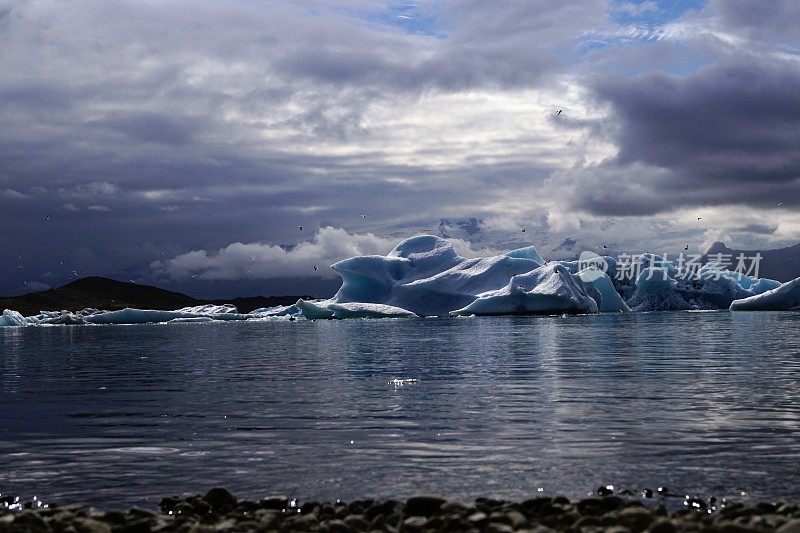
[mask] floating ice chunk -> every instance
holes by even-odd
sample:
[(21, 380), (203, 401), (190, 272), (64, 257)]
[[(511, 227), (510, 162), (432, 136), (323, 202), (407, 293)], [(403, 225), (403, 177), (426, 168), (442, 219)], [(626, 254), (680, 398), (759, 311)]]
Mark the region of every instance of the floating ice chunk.
[(637, 278), (635, 292), (627, 304), (632, 311), (657, 311), (694, 309), (694, 307), (685, 301), (676, 291), (677, 284), (676, 280), (669, 276), (671, 270), (658, 267), (649, 267), (642, 270)]
[(693, 309), (703, 309), (710, 310), (727, 309), (731, 302), (736, 299), (751, 295), (748, 291), (741, 288), (735, 278), (730, 275), (730, 271), (720, 269), (717, 265), (708, 264), (696, 271), (689, 269), (679, 269), (675, 277), (676, 284), (673, 289), (677, 296), (684, 300)]
[(16, 311), (10, 310), (4, 310), (2, 315), (0, 315), (0, 327), (21, 327), (29, 325), (28, 321), (23, 315)]
[(206, 316), (213, 315), (232, 315), (239, 314), (237, 309), (234, 305), (230, 304), (217, 305), (211, 304), (207, 304), (191, 307), (185, 307), (177, 310), (176, 312), (187, 313)]
[(341, 319), (350, 318), (417, 318), (417, 315), (407, 310), (401, 308), (383, 304), (361, 303), (336, 303), (328, 305), (328, 309), (333, 312), (333, 318)]
[(787, 310), (800, 307), (800, 277), (778, 287), (757, 295), (734, 301), (730, 304), (730, 310)]
[(255, 317), (279, 317), (289, 315), (297, 315), (301, 312), (296, 303), (291, 305), (277, 306), (272, 307), (258, 308), (247, 314)]
[(454, 315), (472, 314), (481, 315), (526, 314), (593, 313), (598, 311), (597, 303), (587, 293), (582, 283), (571, 274), (567, 268), (559, 264), (547, 264), (528, 273), (514, 276), (506, 286), (501, 289), (480, 294), (474, 302), (450, 313)]
[(177, 318), (193, 318), (192, 314), (173, 311), (151, 310), (145, 310), (126, 308), (121, 310), (104, 312), (92, 315), (86, 317), (87, 322), (94, 324), (132, 324), (155, 323), (167, 322)]
[(305, 318), (309, 320), (326, 319), (334, 319), (334, 312), (327, 307), (332, 301), (319, 301), (317, 302), (307, 301), (300, 299), (296, 304)]
[(761, 294), (773, 289), (780, 287), (783, 284), (779, 281), (766, 278), (756, 279), (749, 287), (749, 291), (756, 295)]
[(67, 310), (59, 312), (42, 312), (40, 315), (39, 324), (54, 325), (82, 325), (87, 323), (86, 319), (81, 315), (71, 313)]
[(546, 262), (541, 256), (538, 252), (533, 246), (522, 248), (511, 251), (504, 255), (511, 258), (528, 259), (534, 261), (540, 266), (545, 264)]
[(246, 320), (249, 316), (235, 312), (235, 307), (230, 305), (220, 306), (211, 305), (185, 308), (175, 311), (149, 310), (126, 308), (121, 310), (96, 313), (85, 317), (86, 321), (93, 324), (135, 324), (168, 322), (177, 319), (208, 318), (216, 320)]
[(590, 266), (578, 272), (577, 275), (585, 285), (591, 285), (599, 294), (599, 298), (596, 298), (590, 294), (597, 302), (599, 312), (627, 312), (631, 310), (619, 294), (616, 289), (611, 278), (606, 273), (595, 266)]
[(389, 379), (388, 384), (398, 388), (406, 385), (410, 385), (419, 383), (419, 379), (415, 378), (407, 378), (403, 379), (399, 378)]

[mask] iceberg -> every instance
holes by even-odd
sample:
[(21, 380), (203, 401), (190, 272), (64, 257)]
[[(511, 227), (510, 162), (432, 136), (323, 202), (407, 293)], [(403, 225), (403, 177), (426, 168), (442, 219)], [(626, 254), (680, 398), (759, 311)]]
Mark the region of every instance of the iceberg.
[(611, 278), (607, 273), (595, 266), (588, 266), (576, 274), (586, 286), (590, 286), (594, 293), (590, 294), (597, 303), (599, 312), (603, 313), (626, 312), (630, 311), (629, 307), (617, 291)]
[(749, 310), (754, 311), (759, 310), (763, 311), (770, 310), (787, 310), (800, 308), (800, 277), (790, 282), (785, 283), (777, 287), (762, 293), (731, 302), (730, 310), (737, 311)]
[(6, 309), (0, 317), (0, 327), (164, 323), (202, 323), (216, 321), (320, 319), (443, 317), (454, 316), (525, 314), (567, 314), (694, 310), (786, 310), (800, 307), (800, 279), (785, 283), (732, 272), (712, 262), (696, 269), (675, 266), (660, 256), (649, 253), (634, 256), (628, 263), (586, 252), (578, 260), (546, 262), (533, 245), (490, 257), (466, 258), (459, 255), (449, 241), (432, 235), (420, 235), (402, 241), (386, 255), (355, 256), (330, 266), (342, 279), (342, 286), (332, 298), (320, 300), (300, 300), (292, 305), (261, 308), (245, 314), (232, 305), (203, 305), (170, 311), (140, 309), (63, 311), (44, 311), (28, 317)]
[(85, 317), (86, 322), (93, 324), (128, 324), (161, 323), (179, 319), (207, 318), (217, 320), (245, 320), (252, 317), (245, 314), (239, 314), (235, 306), (226, 304), (221, 306), (207, 305), (183, 308), (175, 311), (151, 310), (146, 310), (126, 308), (121, 310), (96, 313)]
[(669, 270), (656, 266), (651, 266), (641, 271), (637, 278), (635, 292), (627, 304), (631, 310), (640, 312), (645, 311), (655, 311), (686, 310), (695, 308), (678, 295), (677, 289), (678, 282), (669, 275)]
[(4, 310), (2, 315), (0, 315), (0, 327), (11, 327), (9, 326), (23, 327), (29, 325), (29, 321), (18, 312), (11, 310)]
[(328, 307), (333, 313), (333, 318), (343, 319), (350, 318), (418, 318), (418, 315), (401, 308), (382, 304), (358, 303), (340, 303), (336, 304), (332, 304)]

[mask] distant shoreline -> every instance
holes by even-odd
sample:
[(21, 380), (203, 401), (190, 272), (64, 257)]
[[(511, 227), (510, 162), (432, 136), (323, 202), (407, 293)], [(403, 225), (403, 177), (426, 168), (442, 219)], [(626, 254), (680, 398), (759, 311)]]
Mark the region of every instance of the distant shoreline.
[(13, 297), (0, 297), (0, 313), (5, 309), (14, 310), (26, 316), (36, 315), (41, 311), (59, 311), (64, 310), (75, 312), (88, 308), (112, 311), (130, 308), (174, 311), (182, 308), (210, 304), (217, 305), (230, 304), (235, 306), (240, 313), (248, 313), (259, 308), (295, 304), (299, 298), (313, 299), (308, 295), (264, 296), (240, 297), (229, 299), (199, 299), (180, 293), (159, 288), (154, 286), (125, 282), (102, 277), (89, 277), (79, 279), (60, 287)]

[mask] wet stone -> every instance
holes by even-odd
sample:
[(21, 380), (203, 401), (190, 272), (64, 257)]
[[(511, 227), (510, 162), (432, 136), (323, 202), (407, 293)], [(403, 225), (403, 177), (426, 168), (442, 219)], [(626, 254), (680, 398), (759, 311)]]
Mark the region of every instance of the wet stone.
[(279, 511), (288, 507), (289, 501), (288, 497), (284, 496), (269, 496), (264, 498), (260, 502), (260, 506), (264, 509), (270, 509), (279, 510)]
[(632, 532), (637, 533), (646, 529), (653, 522), (654, 518), (650, 511), (644, 508), (636, 507), (631, 507), (621, 510), (618, 514), (620, 525), (624, 526), (631, 530)]
[(44, 519), (33, 512), (25, 511), (15, 516), (13, 515), (7, 515), (13, 517), (13, 521), (9, 520), (5, 530), (11, 533), (17, 532), (38, 533), (50, 532), (50, 528)]
[(800, 533), (800, 519), (795, 519), (789, 521), (785, 523), (777, 529), (777, 533)]
[(336, 519), (323, 523), (321, 529), (330, 533), (350, 533), (350, 528), (344, 521), (337, 519)]
[(403, 521), (402, 525), (404, 531), (420, 531), (427, 525), (428, 521), (424, 516), (411, 516)]
[(235, 506), (237, 501), (236, 499), (226, 488), (216, 487), (209, 490), (203, 497), (204, 500), (215, 509)]
[(422, 516), (429, 517), (439, 510), (439, 508), (448, 500), (437, 496), (415, 496), (407, 500), (405, 510), (405, 514), (411, 516)]
[(360, 532), (367, 531), (370, 527), (370, 523), (365, 519), (363, 515), (351, 515), (344, 519), (344, 521), (352, 531)]
[(677, 529), (673, 522), (667, 519), (660, 519), (651, 525), (648, 529), (649, 533), (676, 533)]

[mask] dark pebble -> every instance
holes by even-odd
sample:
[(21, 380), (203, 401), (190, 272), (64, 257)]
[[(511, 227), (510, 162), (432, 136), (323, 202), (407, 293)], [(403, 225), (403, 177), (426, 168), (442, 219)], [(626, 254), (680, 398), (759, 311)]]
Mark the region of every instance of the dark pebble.
[(208, 491), (203, 498), (209, 505), (215, 509), (219, 509), (227, 507), (232, 507), (236, 505), (237, 500), (226, 488), (216, 487)]
[(667, 519), (660, 519), (651, 525), (649, 529), (649, 533), (676, 533), (677, 529), (673, 522)]
[(721, 502), (716, 506), (713, 498), (688, 497), (680, 510), (669, 513), (665, 507), (669, 500), (659, 500), (654, 508), (635, 498), (625, 498), (618, 494), (587, 498), (570, 503), (565, 497), (531, 499), (518, 502), (481, 498), (466, 504), (435, 496), (415, 496), (404, 503), (392, 500), (378, 501), (367, 499), (347, 503), (297, 502), (282, 496), (269, 497), (259, 502), (239, 501), (226, 489), (216, 488), (201, 496), (163, 498), (160, 504), (161, 514), (139, 509), (120, 512), (77, 506), (39, 508), (36, 502), (26, 511), (25, 501), (2, 496), (13, 503), (13, 509), (0, 507), (0, 533), (216, 533), (254, 531), (274, 532), (370, 533), (382, 530), (391, 533), (440, 531), (496, 532), (531, 531), (542, 533), (552, 530), (586, 533), (675, 533), (682, 531), (697, 533), (752, 533), (770, 531), (782, 533), (800, 533), (800, 506), (790, 502), (749, 504)]
[(606, 496), (611, 495), (614, 493), (613, 488), (612, 488), (608, 486), (600, 486), (596, 491), (598, 495), (602, 496)]
[(263, 498), (260, 502), (260, 507), (264, 509), (271, 509), (279, 511), (288, 508), (289, 499), (285, 496), (268, 496), (270, 497)]
[(409, 516), (421, 516), (428, 517), (434, 514), (448, 500), (437, 496), (416, 496), (408, 499), (405, 508), (405, 514)]

